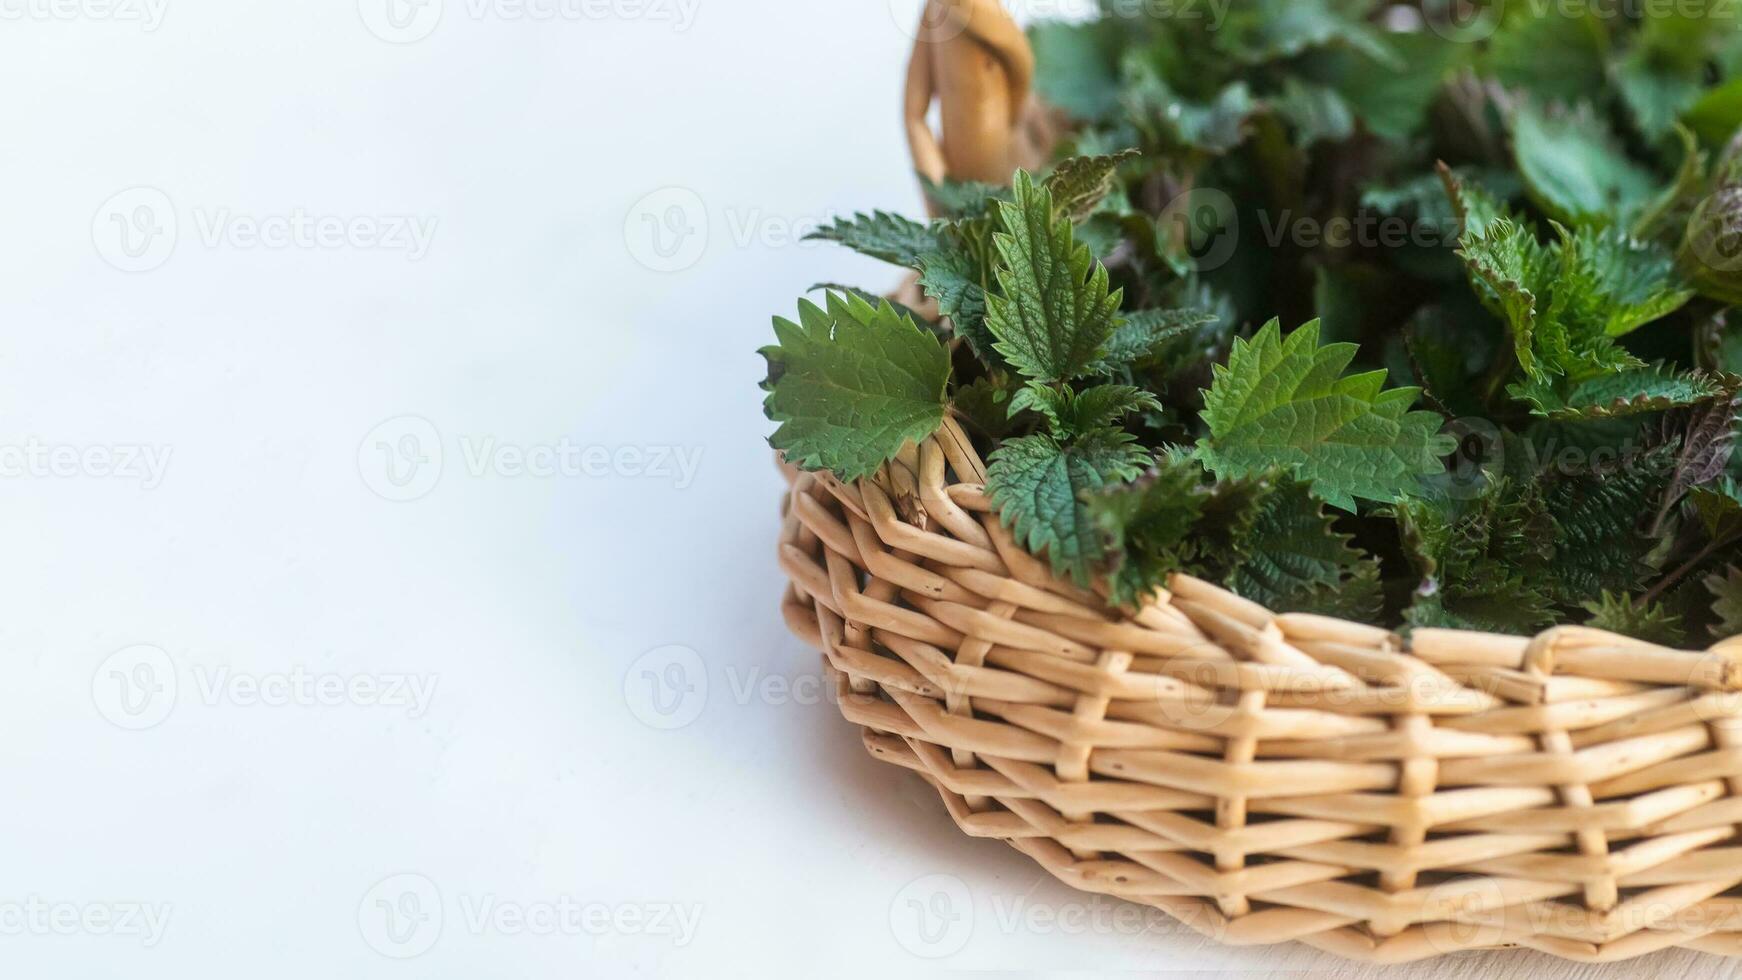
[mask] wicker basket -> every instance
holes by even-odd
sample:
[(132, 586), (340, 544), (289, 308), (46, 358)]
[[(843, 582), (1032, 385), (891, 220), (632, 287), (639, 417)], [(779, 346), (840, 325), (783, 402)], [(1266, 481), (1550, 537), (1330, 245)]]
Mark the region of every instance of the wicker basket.
[[(1297, 941), (1352, 958), (1396, 963), (1464, 949), (1525, 946), (1579, 961), (1616, 961), (1671, 946), (1742, 955), (1742, 695), (1742, 643), (1730, 641), (1704, 653), (1675, 651), (1582, 627), (1558, 627), (1531, 638), (1421, 629), (1406, 638), (1376, 627), (1314, 616), (1278, 615), (1206, 582), (1176, 575), (1165, 595), (1131, 615), (1054, 576), (1001, 526), (983, 490), (984, 464), (960, 428), (948, 421), (937, 434), (855, 486), (821, 473), (791, 473), (779, 554), (791, 583), (783, 607), (789, 627), (823, 652), (843, 710), (875, 757), (914, 770), (934, 786), (963, 832), (1006, 840), (1069, 885), (1158, 908), (1227, 944)], [(910, 70), (909, 134), (922, 130), (933, 71)], [(915, 165), (937, 164), (938, 146), (915, 134)], [(922, 36), (915, 61), (941, 56)]]

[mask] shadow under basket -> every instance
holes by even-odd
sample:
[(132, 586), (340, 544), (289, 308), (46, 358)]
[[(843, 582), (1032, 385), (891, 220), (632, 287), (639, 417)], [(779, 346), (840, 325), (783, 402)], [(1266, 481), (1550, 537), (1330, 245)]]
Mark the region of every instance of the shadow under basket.
[(1182, 575), (1136, 613), (1056, 578), (1000, 525), (983, 490), (984, 464), (953, 421), (872, 478), (848, 486), (826, 474), (791, 472), (780, 546), (787, 624), (822, 652), (842, 709), (875, 757), (915, 771), (934, 786), (964, 833), (1006, 840), (1070, 886), (1160, 909), (1224, 944), (1247, 945), (1297, 940), (1352, 959), (1397, 963), (1468, 949), (1524, 946), (1582, 962), (1618, 961), (1672, 946), (1742, 956), (1742, 694), (1742, 644), (1729, 640), (1706, 652), (1675, 651), (1585, 627), (1558, 627), (1531, 638), (1423, 628), (1405, 638), (1382, 628), (1317, 616), (1273, 613), (1212, 584)]

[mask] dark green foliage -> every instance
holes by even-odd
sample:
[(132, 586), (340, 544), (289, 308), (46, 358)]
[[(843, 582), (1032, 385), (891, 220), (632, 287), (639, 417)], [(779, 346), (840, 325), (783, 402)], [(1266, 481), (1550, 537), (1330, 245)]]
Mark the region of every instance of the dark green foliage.
[[(1060, 574), (1135, 606), (1180, 572), (1217, 581), (1266, 606), (1396, 624), (1528, 633), (1558, 622), (1586, 623), (1665, 644), (1701, 644), (1742, 630), (1742, 466), (1735, 452), (1742, 377), (1742, 199), (1742, 34), (1710, 5), (1665, 6), (1614, 16), (1489, 3), (1473, 18), (1447, 19), (1464, 5), (1420, 4), (1407, 14), (1375, 0), (1242, 0), (1219, 22), (1142, 5), (1106, 5), (1099, 20), (1034, 26), (1038, 93), (1073, 120), (1054, 162), (1003, 187), (950, 181), (924, 188), (936, 218), (923, 222), (877, 212), (834, 222), (816, 235), (917, 271), (936, 322), (850, 290), (788, 325), (770, 356), (779, 443), (806, 462), (860, 475), (943, 418), (933, 402), (934, 334), (949, 344), (948, 406), (989, 462), (988, 492), (1000, 517)], [(893, 375), (870, 367), (878, 343), (911, 366)], [(841, 405), (823, 396), (827, 384), (843, 385)]]
[(1224, 578), (1226, 584), (1240, 594), (1279, 612), (1308, 612), (1361, 620), (1375, 619), (1381, 612), (1382, 601), (1379, 563), (1352, 545), (1353, 536), (1336, 530), (1333, 515), (1300, 484), (1281, 480), (1262, 500), (1249, 530), (1236, 536), (1237, 560)]
[(1464, 628), (1519, 633), (1537, 630), (1553, 621), (1552, 598), (1542, 584), (1553, 564), (1555, 526), (1534, 483), (1517, 486), (1498, 478), (1458, 494), (1410, 499), (1395, 507), (1407, 553), (1421, 578), (1404, 618), (1413, 625)]

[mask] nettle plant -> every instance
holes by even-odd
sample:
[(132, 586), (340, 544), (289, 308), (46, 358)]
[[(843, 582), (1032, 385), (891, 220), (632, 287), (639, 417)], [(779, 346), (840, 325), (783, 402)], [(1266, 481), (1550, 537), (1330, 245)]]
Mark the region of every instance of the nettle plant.
[(1732, 454), (1742, 389), (1742, 334), (1726, 322), (1742, 296), (1742, 148), (1742, 32), (1723, 6), (1648, 5), (1647, 16), (1575, 16), (1523, 4), (1457, 26), (1433, 22), (1434, 10), (1350, 0), (1256, 0), (1233, 7), (1225, 22), (1126, 15), (1034, 28), (1041, 96), (1070, 122), (1055, 166), (1002, 187), (957, 182), (926, 187), (936, 218), (923, 222), (880, 212), (836, 221), (818, 235), (915, 272), (925, 312), (838, 286), (776, 323), (765, 406), (787, 461), (849, 480), (871, 477), (953, 416), (987, 456), (987, 494), (1020, 542), (1065, 577), (1132, 607), (1180, 570), (1217, 581), (1276, 611), (1309, 611), (1379, 623), (1528, 633), (1558, 622), (1584, 622), (1667, 645), (1701, 644), (1742, 630), (1742, 462)]

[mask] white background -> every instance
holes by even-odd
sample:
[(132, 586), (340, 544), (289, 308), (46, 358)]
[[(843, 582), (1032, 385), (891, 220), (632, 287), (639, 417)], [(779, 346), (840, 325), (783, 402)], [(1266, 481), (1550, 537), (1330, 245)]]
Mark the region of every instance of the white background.
[[(393, 28), (382, 0), (0, 0), (0, 552), (0, 777), (0, 975), (11, 977), (774, 977), (1309, 970), (1367, 974), (1299, 946), (1231, 952), (1067, 890), (1002, 843), (964, 839), (919, 779), (872, 761), (818, 690), (818, 659), (782, 628), (774, 548), (779, 490), (756, 388), (769, 321), (815, 281), (892, 286), (888, 269), (794, 239), (830, 214), (870, 207), (917, 211), (897, 114), (912, 0), (831, 3), (767, 0), (595, 0), (554, 21), (517, 18), (513, 1), (449, 0)], [(1520, 953), (1375, 975), (1603, 973)], [(368, 221), (424, 228), (427, 249), (370, 237)], [(954, 899), (950, 929), (921, 933), (914, 907)], [(542, 475), (515, 469), (516, 452), (535, 460), (567, 448), (569, 466)], [(1652, 959), (1652, 971), (1717, 972), (1717, 959)], [(148, 905), (167, 920), (156, 932), (115, 921)]]

